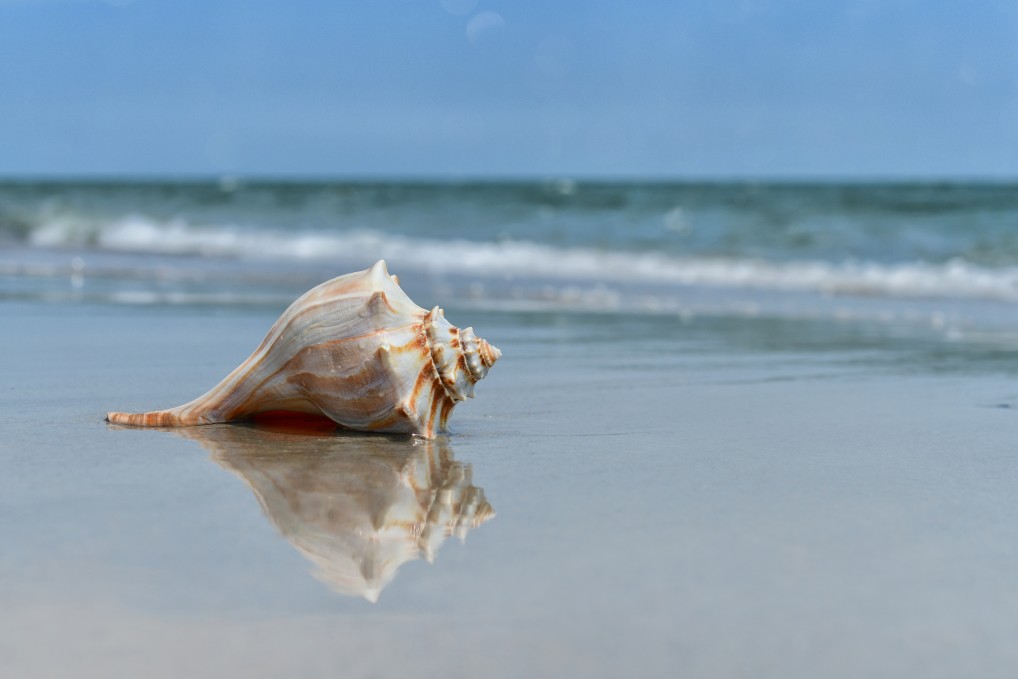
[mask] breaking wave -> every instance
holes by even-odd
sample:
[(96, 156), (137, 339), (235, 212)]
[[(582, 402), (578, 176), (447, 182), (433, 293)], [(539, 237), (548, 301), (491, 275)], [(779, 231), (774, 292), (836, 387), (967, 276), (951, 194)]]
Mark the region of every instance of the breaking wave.
[(957, 259), (942, 263), (913, 262), (879, 263), (860, 261), (780, 261), (746, 258), (666, 255), (658, 252), (612, 251), (590, 247), (567, 248), (526, 241), (494, 241), (441, 240), (404, 236), (369, 230), (339, 232), (307, 231), (296, 233), (224, 225), (202, 226), (179, 220), (158, 221), (137, 214), (115, 220), (90, 224), (75, 220), (51, 220), (27, 234), (30, 245), (41, 248), (87, 247), (107, 252), (182, 255), (232, 259), (361, 262), (386, 259), (394, 269), (486, 278), (539, 279), (754, 289), (888, 297), (948, 297), (1018, 301), (1018, 267), (983, 267)]

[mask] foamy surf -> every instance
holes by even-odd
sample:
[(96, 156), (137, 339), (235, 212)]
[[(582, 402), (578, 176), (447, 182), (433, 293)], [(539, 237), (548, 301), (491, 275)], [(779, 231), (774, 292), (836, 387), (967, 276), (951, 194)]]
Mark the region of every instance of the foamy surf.
[(106, 252), (169, 255), (192, 255), (200, 257), (301, 262), (341, 262), (386, 259), (396, 269), (434, 274), (519, 280), (534, 279), (583, 282), (626, 283), (822, 293), (833, 295), (915, 298), (967, 298), (1018, 302), (1018, 267), (981, 267), (957, 258), (944, 263), (910, 262), (889, 264), (863, 261), (778, 261), (749, 258), (668, 255), (655, 252), (631, 252), (579, 247), (567, 248), (526, 241), (506, 240), (495, 242), (417, 238), (370, 230), (357, 230), (334, 233), (309, 230), (295, 233), (230, 225), (192, 225), (179, 218), (161, 222), (139, 215), (130, 215), (103, 224), (56, 220), (42, 225), (28, 235), (31, 246), (45, 248), (87, 247)]

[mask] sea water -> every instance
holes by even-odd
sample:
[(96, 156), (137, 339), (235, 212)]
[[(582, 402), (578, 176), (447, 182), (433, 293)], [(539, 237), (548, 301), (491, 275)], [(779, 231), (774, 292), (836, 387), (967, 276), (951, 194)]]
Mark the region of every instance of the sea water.
[[(805, 184), (545, 181), (455, 183), (249, 182), (229, 177), (207, 182), (29, 182), (0, 184), (0, 239), (5, 297), (59, 292), (48, 279), (76, 280), (81, 296), (110, 299), (127, 290), (150, 293), (154, 302), (173, 302), (172, 292), (233, 290), (236, 302), (250, 301), (284, 281), (340, 273), (385, 257), (392, 269), (438, 281), (468, 281), (475, 304), (606, 310), (681, 310), (690, 289), (740, 290), (740, 299), (764, 304), (769, 292), (908, 299), (1016, 300), (1018, 293), (1018, 186), (1003, 183)], [(714, 301), (698, 300), (709, 311)]]

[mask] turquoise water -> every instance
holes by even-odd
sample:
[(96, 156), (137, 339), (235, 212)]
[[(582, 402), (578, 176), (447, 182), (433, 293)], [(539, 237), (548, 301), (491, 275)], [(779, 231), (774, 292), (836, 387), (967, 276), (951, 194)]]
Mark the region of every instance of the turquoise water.
[(930, 184), (596, 183), (569, 180), (487, 183), (249, 182), (230, 177), (202, 182), (57, 182), (0, 184), (0, 298), (9, 299), (127, 304), (282, 305), (320, 281), (385, 259), (412, 295), (427, 302), (492, 310), (731, 316), (920, 324), (952, 337), (1013, 325), (1018, 294), (1018, 189), (1009, 183)]
[[(252, 236), (263, 234), (295, 238), (313, 235), (338, 239), (357, 232), (443, 242), (462, 240), (473, 243), (529, 243), (555, 249), (661, 253), (678, 257), (758, 258), (770, 261), (808, 260), (838, 263), (848, 258), (884, 264), (925, 262), (935, 264), (957, 259), (976, 265), (992, 267), (1018, 264), (1018, 186), (1012, 184), (890, 183), (885, 184), (647, 183), (590, 183), (564, 179), (541, 182), (468, 183), (250, 182), (228, 178), (211, 182), (89, 183), (0, 183), (0, 233), (7, 243), (163, 252), (218, 251), (212, 235), (219, 234), (218, 252), (230, 254), (227, 235)], [(237, 244), (235, 254), (254, 254), (258, 250)], [(177, 240), (159, 242), (158, 235), (173, 235)]]

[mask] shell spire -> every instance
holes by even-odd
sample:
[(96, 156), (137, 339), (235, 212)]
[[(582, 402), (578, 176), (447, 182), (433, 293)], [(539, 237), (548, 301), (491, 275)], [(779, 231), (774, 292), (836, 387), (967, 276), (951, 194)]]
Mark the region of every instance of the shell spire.
[(381, 259), (368, 270), (341, 276), (317, 286), (297, 299), (278, 319), (254, 353), (210, 391), (191, 402), (170, 409), (141, 413), (110, 412), (106, 419), (112, 423), (137, 426), (183, 426), (237, 421), (276, 411), (326, 417), (345, 428), (364, 431), (414, 433), (428, 438), (445, 429), (454, 404), (474, 395), (474, 386), (501, 355), (501, 351), (475, 336), (471, 327), (462, 331), (448, 322), (438, 306), (427, 312), (408, 297)]

